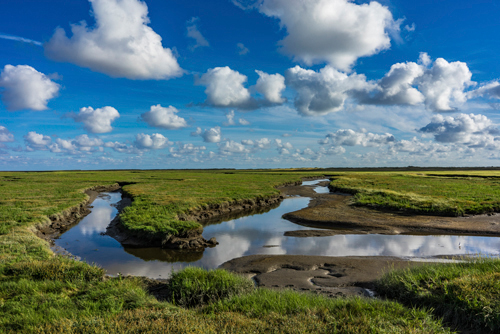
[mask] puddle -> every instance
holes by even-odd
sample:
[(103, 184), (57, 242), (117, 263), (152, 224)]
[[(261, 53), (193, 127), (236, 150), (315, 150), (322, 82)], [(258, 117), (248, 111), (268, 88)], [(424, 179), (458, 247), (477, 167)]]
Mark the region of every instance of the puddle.
[[(92, 212), (79, 223), (55, 240), (56, 250), (62, 248), (77, 257), (90, 263), (95, 263), (107, 270), (108, 274), (115, 275), (119, 273), (156, 278), (167, 278), (173, 270), (179, 270), (187, 266), (196, 266), (208, 269), (216, 268), (223, 263), (237, 257), (258, 254), (319, 255), (330, 256), (392, 256), (414, 258), (424, 258), (442, 255), (458, 255), (477, 254), (500, 256), (500, 237), (448, 236), (392, 235), (367, 234), (361, 235), (337, 235), (325, 237), (314, 237), (300, 238), (283, 236), (284, 232), (293, 230), (314, 229), (294, 224), (281, 218), (283, 214), (301, 209), (308, 205), (309, 198), (291, 197), (284, 200), (278, 207), (267, 212), (225, 221), (221, 223), (205, 226), (203, 236), (207, 238), (215, 237), (220, 244), (214, 248), (208, 248), (203, 251), (189, 251), (167, 250), (156, 248), (125, 248), (117, 241), (106, 235), (102, 235), (109, 223), (116, 215), (118, 210), (114, 207), (122, 195), (118, 192), (102, 193), (93, 203)], [(305, 185), (313, 185), (321, 180), (303, 182)]]

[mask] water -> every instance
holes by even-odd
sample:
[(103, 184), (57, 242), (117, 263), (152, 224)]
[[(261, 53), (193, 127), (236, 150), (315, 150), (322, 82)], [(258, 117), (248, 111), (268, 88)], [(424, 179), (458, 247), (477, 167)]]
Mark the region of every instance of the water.
[[(215, 268), (227, 261), (237, 257), (256, 254), (279, 254), (341, 256), (390, 256), (420, 258), (442, 255), (490, 254), (500, 256), (500, 237), (388, 235), (369, 234), (357, 235), (339, 235), (324, 237), (287, 237), (283, 235), (286, 231), (314, 229), (297, 225), (281, 218), (282, 214), (302, 209), (308, 205), (309, 198), (293, 197), (285, 199), (280, 206), (267, 212), (230, 220), (217, 224), (205, 226), (203, 234), (205, 238), (216, 237), (220, 244), (214, 248), (208, 248), (203, 251), (186, 251), (164, 250), (157, 248), (125, 248), (111, 237), (103, 235), (109, 223), (118, 213), (114, 206), (120, 199), (120, 193), (103, 193), (93, 203), (92, 213), (87, 216), (78, 224), (56, 239), (56, 247), (65, 249), (70, 253), (90, 263), (95, 263), (103, 267), (111, 276), (118, 273), (152, 277), (150, 278), (168, 277), (172, 270), (179, 270), (189, 265), (207, 268)], [(320, 181), (307, 181), (302, 184), (311, 186)], [(315, 187), (316, 192), (326, 191), (322, 187)]]

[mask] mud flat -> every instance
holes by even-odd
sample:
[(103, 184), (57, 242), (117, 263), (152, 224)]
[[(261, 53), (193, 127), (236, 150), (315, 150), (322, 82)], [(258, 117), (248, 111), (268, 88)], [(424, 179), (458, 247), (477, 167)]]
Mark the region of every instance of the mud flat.
[(318, 236), (322, 233), (326, 236), (338, 234), (365, 234), (369, 233), (388, 234), (414, 234), (467, 235), (490, 236), (500, 236), (500, 214), (492, 214), (463, 217), (449, 217), (405, 214), (397, 212), (384, 212), (361, 207), (351, 206), (351, 196), (347, 195), (331, 193), (327, 194), (317, 194), (309, 187), (291, 186), (280, 189), (285, 195), (311, 197), (312, 199), (307, 208), (286, 214), (282, 217), (299, 225), (328, 229), (323, 232), (319, 231), (313, 231), (308, 235), (306, 231), (293, 231), (287, 232), (288, 236), (306, 237), (311, 236)]
[(414, 262), (392, 257), (338, 257), (316, 256), (284, 255), (252, 255), (234, 259), (222, 264), (220, 268), (251, 277), (259, 287), (278, 289), (286, 288), (301, 291), (307, 291), (332, 297), (361, 296), (369, 297), (374, 295), (374, 282), (386, 272), (393, 269), (399, 269), (422, 265), (424, 262)]

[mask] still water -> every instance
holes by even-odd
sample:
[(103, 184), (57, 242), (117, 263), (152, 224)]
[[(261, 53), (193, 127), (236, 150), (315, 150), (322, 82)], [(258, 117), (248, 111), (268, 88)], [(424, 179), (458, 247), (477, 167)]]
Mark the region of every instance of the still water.
[[(227, 261), (237, 257), (256, 254), (280, 254), (342, 256), (390, 256), (419, 258), (441, 255), (490, 254), (496, 256), (500, 256), (500, 237), (444, 236), (381, 235), (377, 234), (349, 235), (339, 235), (324, 237), (312, 237), (304, 238), (283, 236), (284, 232), (293, 230), (314, 229), (295, 224), (281, 218), (283, 214), (301, 209), (308, 205), (309, 198), (291, 197), (284, 200), (278, 207), (267, 212), (230, 220), (204, 227), (203, 236), (207, 239), (215, 237), (220, 244), (214, 248), (208, 248), (201, 252), (165, 250), (157, 248), (124, 248), (119, 242), (104, 234), (108, 225), (118, 212), (114, 205), (121, 200), (121, 194), (117, 192), (102, 193), (92, 204), (92, 212), (79, 223), (60, 236), (56, 241), (55, 251), (63, 249), (77, 257), (90, 263), (95, 263), (107, 270), (108, 274), (114, 275), (118, 273), (145, 276), (153, 278), (168, 277), (172, 270), (179, 270), (189, 265), (207, 268), (215, 268)], [(316, 187), (315, 192), (328, 192), (327, 187)], [(306, 186), (310, 186), (322, 180), (302, 182)]]

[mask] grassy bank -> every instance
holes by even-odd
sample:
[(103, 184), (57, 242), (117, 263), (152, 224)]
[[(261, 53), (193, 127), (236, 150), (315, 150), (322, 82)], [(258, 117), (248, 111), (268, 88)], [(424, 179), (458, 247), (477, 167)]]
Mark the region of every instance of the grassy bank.
[(425, 307), (433, 310), (434, 314), (441, 317), (450, 325), (472, 330), (476, 333), (483, 332), (500, 333), (500, 259), (478, 259), (470, 262), (447, 264), (437, 264), (414, 268), (402, 271), (394, 271), (385, 275), (378, 284), (378, 290), (386, 296), (399, 301), (406, 305)]
[(494, 171), (486, 172), (474, 172), (468, 170), (467, 174), (458, 172), (424, 173), (347, 173), (335, 177), (331, 184), (333, 190), (354, 194), (354, 205), (414, 213), (450, 216), (460, 216), (466, 214), (479, 214), (500, 211), (500, 173)]
[(199, 223), (192, 221), (179, 221), (177, 215), (220, 205), (228, 205), (234, 201), (263, 199), (280, 194), (275, 186), (287, 183), (300, 181), (301, 177), (320, 175), (321, 173), (252, 171), (205, 171), (110, 171), (88, 172), (32, 172), (20, 173), (0, 172), (0, 233), (7, 233), (12, 227), (24, 227), (49, 222), (49, 216), (67, 211), (85, 201), (86, 196), (83, 190), (99, 186), (108, 186), (118, 183), (123, 184), (123, 190), (133, 198), (133, 204), (122, 213), (122, 222), (130, 231), (154, 234), (178, 234), (187, 230), (199, 228)]

